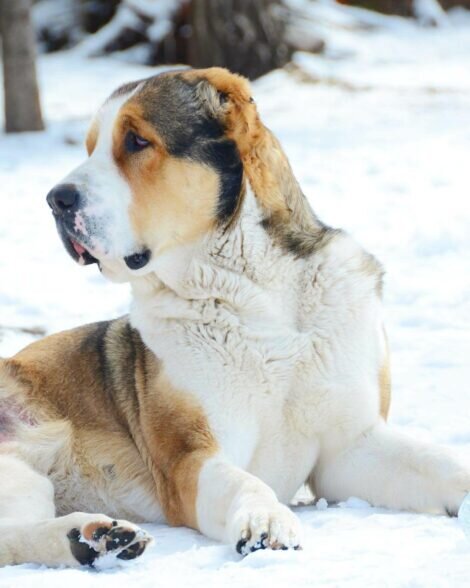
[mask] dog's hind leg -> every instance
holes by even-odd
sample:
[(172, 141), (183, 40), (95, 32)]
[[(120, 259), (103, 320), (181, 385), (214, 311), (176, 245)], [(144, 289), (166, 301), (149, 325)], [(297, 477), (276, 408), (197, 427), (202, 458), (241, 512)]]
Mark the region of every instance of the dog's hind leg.
[(348, 448), (336, 456), (322, 455), (311, 479), (317, 496), (333, 501), (344, 500), (352, 496), (361, 498), (376, 506), (430, 513), (456, 515), (463, 499), (470, 490), (470, 469), (461, 464), (449, 450), (434, 444), (421, 442), (407, 436), (390, 426), (381, 423), (363, 434)]
[(64, 565), (71, 566), (90, 565), (98, 563), (106, 555), (108, 564), (115, 558), (123, 560), (132, 559), (142, 554), (151, 539), (145, 532), (134, 525), (125, 521), (115, 521), (102, 514), (75, 513), (55, 519), (54, 489), (47, 477), (41, 475), (20, 459), (10, 454), (0, 454), (0, 565), (8, 565), (24, 563), (37, 563), (52, 566)]

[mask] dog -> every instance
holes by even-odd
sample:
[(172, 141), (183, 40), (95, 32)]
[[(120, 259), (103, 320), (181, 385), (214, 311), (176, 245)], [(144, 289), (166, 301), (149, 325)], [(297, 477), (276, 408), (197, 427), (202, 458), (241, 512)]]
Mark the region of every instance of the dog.
[(381, 311), (383, 270), (379, 262), (343, 231), (325, 226), (312, 211), (275, 136), (261, 123), (247, 80), (220, 68), (171, 71), (121, 86), (108, 99), (93, 119), (86, 142), (89, 157), (46, 196), (66, 251), (81, 265), (95, 264), (112, 281), (131, 283), (132, 297), (131, 315), (48, 336), (0, 363), (0, 564), (34, 562), (47, 565), (86, 566), (139, 558), (152, 539), (137, 523), (159, 521), (191, 527), (214, 539), (228, 543), (243, 556), (259, 549), (301, 549), (302, 528), (288, 504), (304, 482), (316, 496), (339, 502), (353, 495), (380, 507), (455, 515), (470, 486), (470, 471), (445, 448), (412, 439), (386, 423), (390, 402), (389, 358)]

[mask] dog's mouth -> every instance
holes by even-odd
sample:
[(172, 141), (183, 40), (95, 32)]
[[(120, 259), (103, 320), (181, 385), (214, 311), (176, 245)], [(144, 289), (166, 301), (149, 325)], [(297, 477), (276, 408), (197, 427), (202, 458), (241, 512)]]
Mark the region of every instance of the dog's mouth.
[(97, 258), (96, 258), (82, 245), (78, 242), (72, 238), (69, 238), (70, 244), (74, 252), (74, 256), (80, 265), (88, 265), (96, 263), (99, 263)]
[[(81, 265), (98, 264), (100, 270), (102, 270), (100, 262), (92, 253), (88, 245), (83, 244), (83, 242), (78, 240), (76, 236), (60, 222), (56, 222), (60, 236), (66, 250), (73, 259)], [(123, 259), (127, 267), (131, 270), (138, 270), (143, 268), (149, 263), (151, 256), (151, 250), (144, 248), (141, 251), (124, 257)]]
[(92, 255), (92, 254), (83, 244), (76, 240), (76, 238), (69, 235), (67, 231), (61, 226), (59, 230), (61, 238), (66, 250), (72, 258), (75, 261), (84, 266), (96, 263), (99, 264), (99, 260)]

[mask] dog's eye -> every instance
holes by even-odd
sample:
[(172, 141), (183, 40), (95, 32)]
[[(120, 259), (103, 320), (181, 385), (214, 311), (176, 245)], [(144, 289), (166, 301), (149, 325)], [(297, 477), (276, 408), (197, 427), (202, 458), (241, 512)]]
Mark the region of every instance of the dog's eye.
[(151, 145), (151, 142), (131, 131), (129, 131), (125, 137), (125, 147), (128, 152), (133, 153), (141, 151), (147, 147)]

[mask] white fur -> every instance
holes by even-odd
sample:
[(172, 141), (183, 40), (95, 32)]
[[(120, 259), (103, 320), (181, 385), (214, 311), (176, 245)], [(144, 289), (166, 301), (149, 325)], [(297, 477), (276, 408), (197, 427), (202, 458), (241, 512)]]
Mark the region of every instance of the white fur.
[(90, 157), (61, 181), (65, 184), (75, 184), (84, 203), (75, 215), (75, 230), (85, 238), (84, 243), (91, 252), (102, 261), (103, 269), (109, 271), (111, 280), (115, 274), (126, 270), (123, 258), (138, 251), (141, 247), (133, 233), (128, 213), (132, 195), (131, 190), (113, 158), (113, 131), (120, 109), (131, 96), (133, 91), (110, 99), (103, 105), (97, 114), (94, 122), (99, 128), (97, 143)]
[[(192, 394), (203, 408), (221, 449), (217, 456), (205, 464), (200, 475), (197, 508), (200, 530), (219, 539), (233, 541), (254, 516), (277, 520), (283, 534), (298, 537), (297, 523), (282, 510), (277, 499), (287, 504), (301, 484), (310, 477), (327, 499), (344, 499), (353, 494), (385, 506), (444, 512), (446, 508), (454, 509), (470, 486), (470, 474), (432, 447), (428, 447), (429, 463), (423, 467), (421, 446), (385, 427), (380, 416), (379, 372), (386, 354), (376, 275), (367, 268), (367, 254), (347, 235), (339, 232), (324, 248), (301, 260), (277, 248), (260, 225), (261, 216), (254, 195), (249, 191), (239, 220), (231, 232), (217, 232), (199, 242), (167, 253), (153, 261), (154, 276), (133, 281), (132, 321), (146, 343), (160, 359), (173, 386)], [(448, 468), (451, 472), (450, 482), (436, 483)]]

